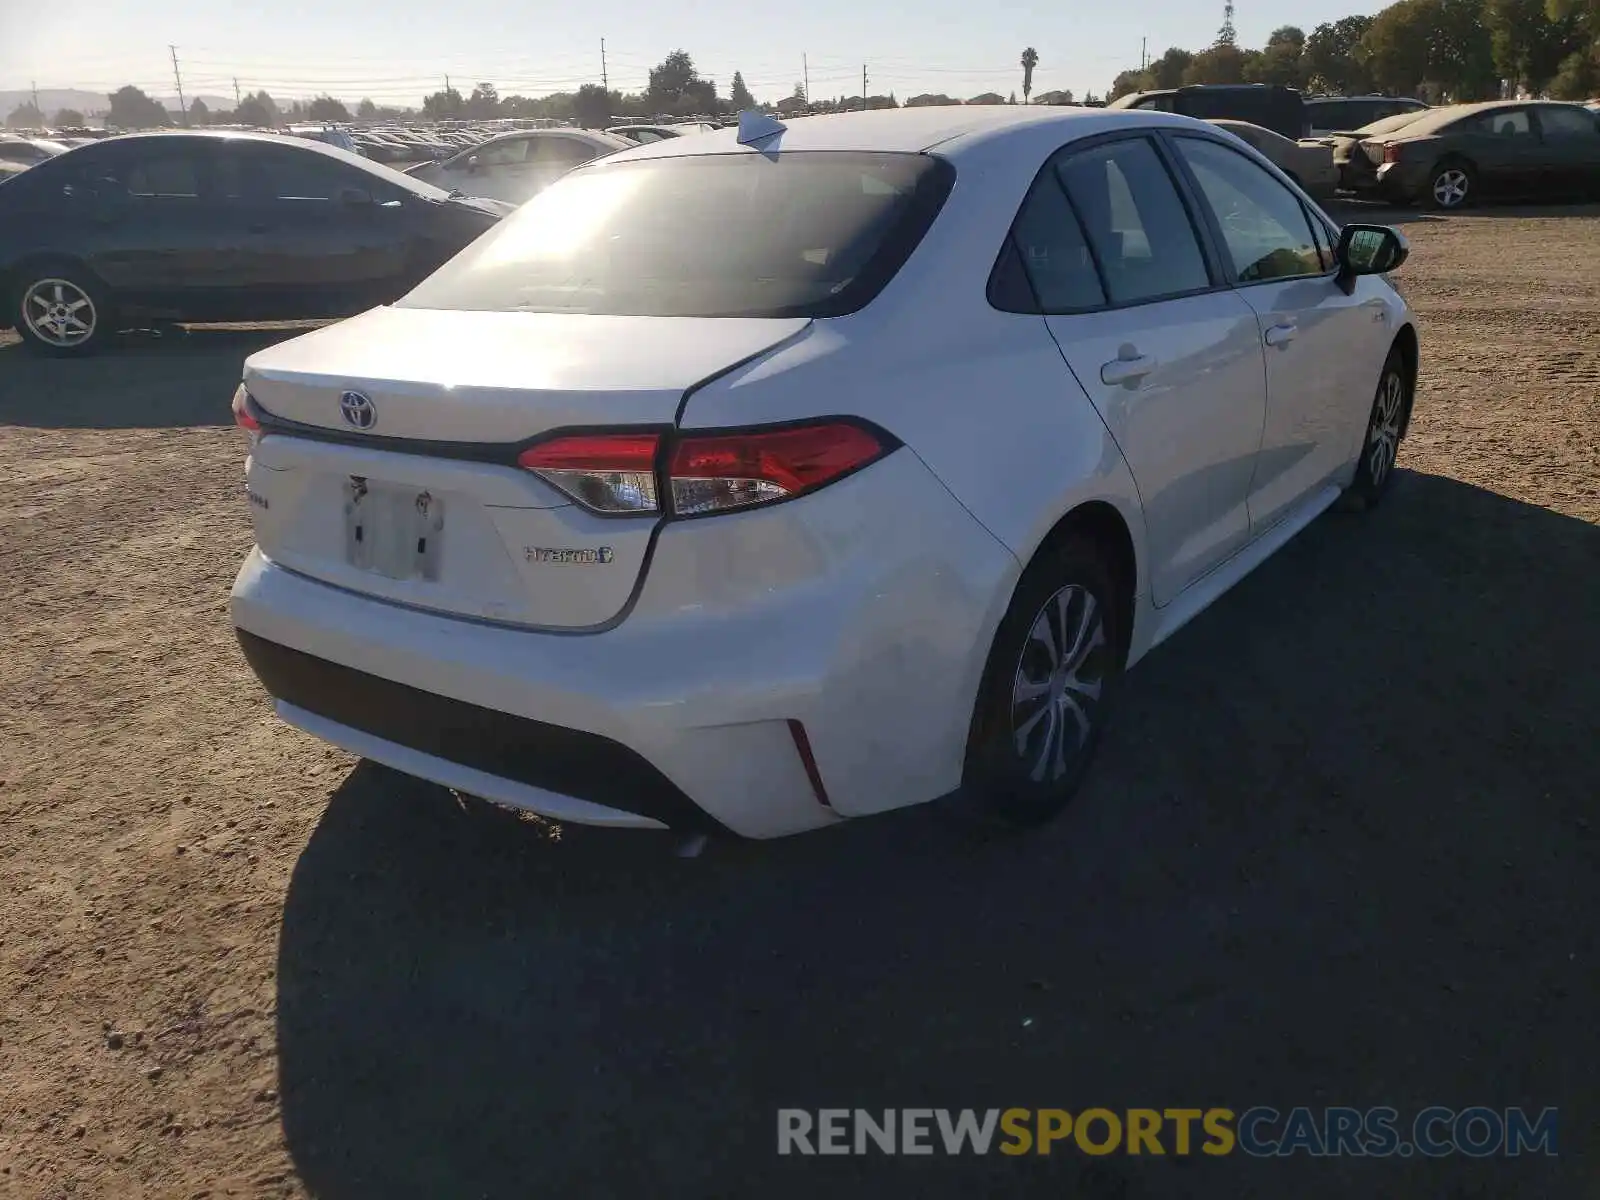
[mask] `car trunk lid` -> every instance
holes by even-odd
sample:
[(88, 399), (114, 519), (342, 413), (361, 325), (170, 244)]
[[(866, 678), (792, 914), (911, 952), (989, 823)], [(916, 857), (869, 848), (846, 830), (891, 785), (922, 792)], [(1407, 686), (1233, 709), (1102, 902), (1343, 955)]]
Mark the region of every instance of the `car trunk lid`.
[(573, 629), (604, 625), (624, 610), (642, 574), (659, 514), (608, 516), (591, 512), (516, 462), (518, 450), (552, 431), (669, 427), (688, 388), (789, 340), (810, 322), (796, 319), (616, 317), (384, 308), (270, 348), (245, 363), (245, 386), (261, 413), (264, 434), (253, 449), (246, 473), (257, 543), (269, 558), (313, 578), (389, 600), (461, 615), (531, 626)]

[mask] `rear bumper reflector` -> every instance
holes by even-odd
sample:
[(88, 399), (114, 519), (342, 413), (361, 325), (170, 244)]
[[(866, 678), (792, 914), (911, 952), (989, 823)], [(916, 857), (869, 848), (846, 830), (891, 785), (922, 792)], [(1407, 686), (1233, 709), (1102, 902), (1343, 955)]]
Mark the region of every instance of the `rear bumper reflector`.
[(727, 828), (703, 810), (639, 753), (604, 736), (545, 723), (441, 696), (324, 660), (242, 630), (236, 630), (245, 658), (271, 697), (374, 737), (499, 777), (659, 821), (675, 831), (729, 834)]
[(796, 719), (789, 719), (787, 723), (808, 779), (818, 802), (825, 807), (832, 809), (809, 739), (802, 722)]

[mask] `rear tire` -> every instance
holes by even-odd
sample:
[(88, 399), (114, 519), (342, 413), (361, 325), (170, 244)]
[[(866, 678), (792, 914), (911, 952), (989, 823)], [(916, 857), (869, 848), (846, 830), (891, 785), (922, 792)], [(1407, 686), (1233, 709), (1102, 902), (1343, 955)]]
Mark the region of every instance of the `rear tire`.
[(1476, 173), (1471, 165), (1460, 159), (1444, 159), (1429, 174), (1425, 193), (1422, 199), (1425, 207), (1438, 211), (1456, 211), (1475, 202), (1477, 195), (1477, 182)]
[(1382, 500), (1392, 482), (1398, 453), (1410, 408), (1413, 384), (1408, 378), (1402, 357), (1397, 349), (1391, 351), (1384, 365), (1363, 439), (1355, 477), (1343, 496), (1343, 507), (1348, 511), (1365, 511), (1376, 507)]
[(1043, 825), (1064, 810), (1078, 791), (1097, 750), (1125, 664), (1126, 631), (1120, 628), (1123, 606), (1114, 575), (1091, 540), (1073, 535), (1040, 553), (1025, 572), (996, 635), (975, 708), (961, 790), (945, 807), (969, 823), (995, 829), (1022, 829)]
[(8, 317), (28, 348), (38, 353), (59, 357), (78, 356), (96, 352), (109, 338), (115, 320), (108, 290), (84, 267), (68, 261), (46, 261), (25, 266), (16, 273), (8, 297)]

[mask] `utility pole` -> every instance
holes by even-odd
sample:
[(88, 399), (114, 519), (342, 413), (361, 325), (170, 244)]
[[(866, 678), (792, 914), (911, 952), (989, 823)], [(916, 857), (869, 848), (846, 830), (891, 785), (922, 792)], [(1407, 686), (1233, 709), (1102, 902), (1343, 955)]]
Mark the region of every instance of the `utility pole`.
[(803, 91), (807, 109), (809, 109), (809, 80), (808, 59), (807, 54), (803, 52), (802, 56), (803, 78)]
[(180, 70), (175, 45), (169, 45), (169, 50), (171, 54), (175, 80), (178, 96), (181, 122), (184, 126), (188, 126), (188, 112), (183, 93)]
[(235, 92), (236, 104), (236, 110), (242, 102), (239, 85), (237, 77), (233, 77), (233, 87)]
[(1141, 72), (1148, 70), (1148, 57), (1147, 52), (1148, 38), (1141, 38)]
[(867, 97), (868, 79), (867, 67), (864, 63), (862, 71), (862, 110), (865, 111), (868, 107)]
[(38, 93), (36, 81), (30, 83), (32, 98), (32, 103), (35, 110), (41, 112), (42, 116), (42, 111), (39, 106)]
[(600, 39), (601, 64), (602, 72), (602, 90), (609, 93), (609, 88), (607, 70), (605, 38)]

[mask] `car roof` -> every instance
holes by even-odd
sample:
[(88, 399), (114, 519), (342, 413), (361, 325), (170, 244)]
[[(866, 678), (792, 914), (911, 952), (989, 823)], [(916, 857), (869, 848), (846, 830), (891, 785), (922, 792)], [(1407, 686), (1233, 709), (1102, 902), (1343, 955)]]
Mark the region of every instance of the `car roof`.
[(809, 116), (786, 120), (783, 132), (755, 147), (739, 144), (737, 127), (724, 128), (689, 138), (668, 139), (633, 148), (605, 160), (609, 163), (650, 158), (722, 153), (789, 151), (832, 151), (916, 153), (939, 147), (942, 156), (953, 156), (992, 142), (1013, 139), (1054, 139), (1057, 144), (1122, 128), (1164, 126), (1193, 127), (1200, 123), (1186, 117), (1146, 110), (1122, 111), (1099, 108), (994, 105), (990, 106), (933, 106), (908, 109), (884, 109)]
[(1558, 107), (1581, 108), (1581, 105), (1550, 101), (1513, 101), (1491, 101), (1438, 107), (1424, 110), (1417, 120), (1391, 132), (1396, 137), (1414, 137), (1434, 132), (1458, 120), (1480, 115), (1525, 108)]

